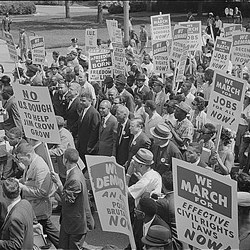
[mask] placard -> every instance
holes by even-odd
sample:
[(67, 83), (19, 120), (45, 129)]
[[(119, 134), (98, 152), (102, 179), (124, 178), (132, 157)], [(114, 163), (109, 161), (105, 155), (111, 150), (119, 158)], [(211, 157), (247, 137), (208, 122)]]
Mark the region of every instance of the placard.
[(91, 81), (102, 81), (108, 76), (113, 77), (113, 67), (112, 62), (111, 53), (109, 50), (108, 52), (94, 53), (89, 53), (89, 74), (90, 72), (89, 79)]
[(214, 49), (210, 63), (210, 64), (209, 68), (213, 70), (217, 70), (221, 71), (226, 72), (228, 67), (230, 56), (231, 49), (232, 45), (232, 41), (229, 39), (221, 37), (217, 37), (216, 40)]
[(215, 172), (175, 158), (173, 158), (173, 176), (174, 192), (175, 214), (178, 239), (199, 249), (215, 249), (228, 250), (239, 249), (238, 228), (237, 195), (237, 182)]
[(223, 23), (224, 37), (231, 37), (233, 33), (233, 32), (237, 31), (241, 31), (242, 29), (242, 24)]
[(31, 50), (32, 56), (32, 63), (35, 64), (44, 65), (45, 59), (45, 48), (44, 37), (34, 36), (30, 36), (29, 38)]
[(124, 74), (125, 76), (125, 49), (123, 45), (119, 43), (113, 43), (113, 60), (114, 74), (115, 76), (120, 74)]
[(86, 155), (87, 166), (93, 192), (101, 225), (103, 231), (122, 233), (128, 235), (129, 237), (133, 237), (133, 233), (131, 225), (128, 204), (128, 198), (126, 182), (125, 175), (125, 169), (121, 166), (116, 163), (114, 157), (100, 156), (94, 156)]
[(97, 29), (86, 29), (85, 32), (85, 51), (88, 52), (90, 48), (91, 49), (95, 49), (97, 46)]
[(245, 65), (249, 63), (250, 59), (250, 33), (248, 32), (240, 32), (235, 33), (234, 31), (232, 38), (233, 39), (232, 50), (232, 64), (235, 65)]
[(169, 62), (170, 47), (171, 41), (169, 40), (165, 41), (157, 41), (159, 42), (153, 41), (153, 60), (154, 72), (157, 73), (165, 73), (169, 72), (170, 69)]
[(13, 84), (13, 88), (17, 104), (18, 109), (21, 119), (25, 134), (25, 136), (29, 138), (38, 140), (47, 143), (51, 143), (60, 144), (61, 142), (57, 124), (51, 99), (48, 88), (47, 87), (31, 86), (24, 85), (18, 84)]
[(201, 51), (202, 51), (202, 40), (201, 25), (201, 21), (191, 21), (187, 22), (180, 22), (179, 25), (184, 26), (188, 28), (188, 36), (187, 38), (189, 46), (189, 51), (193, 53), (198, 50)]
[(187, 42), (188, 33), (187, 32), (188, 28), (183, 26), (177, 25), (174, 26), (173, 36), (173, 40), (171, 48), (170, 57), (172, 59), (178, 62), (180, 61), (183, 50)]
[(163, 14), (165, 15), (161, 15), (151, 16), (151, 33), (152, 35), (151, 40), (160, 41), (164, 41), (170, 39), (172, 39), (172, 32), (171, 25), (170, 14)]
[(176, 82), (182, 82), (183, 80), (184, 75), (185, 71), (185, 69), (188, 53), (188, 45), (186, 45), (181, 56), (181, 58), (179, 64), (176, 78)]
[(107, 27), (110, 40), (112, 43), (115, 42), (116, 42), (116, 35), (118, 27), (118, 21), (116, 20), (106, 20)]
[(18, 62), (18, 57), (16, 49), (16, 46), (13, 39), (12, 35), (8, 32), (3, 31), (4, 37), (7, 44), (8, 49), (10, 57), (10, 59), (14, 61), (14, 62)]
[(237, 131), (241, 115), (243, 108), (243, 100), (244, 100), (246, 84), (240, 79), (227, 74), (221, 73), (215, 71), (212, 86), (210, 97), (208, 104), (207, 111), (207, 119), (216, 124), (219, 124), (234, 131)]

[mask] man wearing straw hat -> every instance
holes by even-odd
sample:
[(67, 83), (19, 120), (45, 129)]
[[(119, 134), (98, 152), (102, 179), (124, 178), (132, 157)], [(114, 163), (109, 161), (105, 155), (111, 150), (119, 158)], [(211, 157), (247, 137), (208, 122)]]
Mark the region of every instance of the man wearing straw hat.
[(147, 149), (143, 148), (142, 148), (138, 150), (138, 152), (132, 158), (132, 160), (129, 167), (126, 176), (127, 180), (127, 184), (132, 174), (134, 174), (138, 177), (139, 181), (133, 185), (128, 188), (129, 194), (131, 196), (135, 199), (136, 204), (137, 204), (143, 193), (148, 192), (161, 193), (162, 185), (162, 180), (160, 174), (151, 168), (152, 164), (154, 163), (153, 158), (153, 153)]
[(150, 129), (150, 131), (154, 139), (154, 144), (152, 150), (154, 157), (154, 170), (155, 170), (160, 173), (160, 175), (164, 174), (167, 171), (172, 171), (172, 158), (182, 159), (183, 158), (181, 153), (179, 149), (176, 145), (175, 143), (170, 140), (172, 138), (172, 134), (170, 130), (167, 126), (167, 125), (163, 123), (164, 124), (158, 124), (154, 127)]

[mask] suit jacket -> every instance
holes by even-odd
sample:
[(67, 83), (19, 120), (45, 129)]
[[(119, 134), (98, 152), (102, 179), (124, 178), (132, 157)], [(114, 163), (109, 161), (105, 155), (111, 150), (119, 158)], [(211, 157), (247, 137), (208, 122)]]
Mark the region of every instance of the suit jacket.
[(30, 166), (25, 168), (22, 181), (24, 185), (22, 189), (22, 196), (29, 201), (32, 206), (36, 216), (38, 220), (45, 219), (49, 218), (52, 212), (52, 204), (50, 198), (51, 194), (55, 191), (53, 183), (50, 176), (50, 170), (44, 159), (37, 154), (35, 158), (30, 165)]
[(130, 162), (132, 158), (137, 152), (140, 148), (144, 148), (149, 149), (151, 145), (151, 141), (150, 140), (146, 135), (144, 132), (141, 132), (139, 136), (133, 141), (134, 136), (131, 136), (131, 139), (129, 145), (129, 149), (128, 162)]
[(78, 137), (77, 148), (79, 152), (81, 158), (85, 163), (85, 154), (92, 154), (96, 153), (95, 150), (95, 146), (98, 140), (99, 133), (100, 119), (100, 115), (96, 109), (92, 106), (90, 106), (83, 118), (82, 120), (82, 116), (80, 116), (78, 122)]
[(99, 128), (99, 140), (97, 144), (98, 150), (98, 155), (111, 156), (112, 156), (113, 146), (116, 142), (116, 134), (118, 122), (115, 116), (111, 115), (108, 119), (104, 125), (103, 127), (102, 123)]
[(145, 84), (142, 88), (142, 90), (140, 90), (137, 86), (134, 91), (134, 95), (135, 95), (139, 93), (143, 95), (146, 101), (147, 100), (153, 100), (153, 93)]
[(90, 228), (93, 229), (94, 225), (94, 221), (91, 213), (89, 204), (87, 188), (84, 176), (81, 170), (77, 166), (70, 171), (65, 183), (61, 197), (62, 205), (62, 215), (61, 226), (67, 234), (87, 234), (87, 227), (90, 223)]
[(4, 130), (7, 131), (14, 127), (18, 127), (21, 129), (22, 129), (22, 125), (20, 116), (17, 108), (17, 104), (14, 96), (11, 96), (4, 105), (3, 108), (6, 109), (8, 117), (4, 122), (3, 125)]
[(127, 120), (122, 134), (121, 135), (121, 139), (119, 142), (119, 136), (121, 129), (121, 125), (119, 122), (118, 124), (116, 138), (116, 142), (113, 148), (113, 155), (116, 156), (116, 160), (118, 164), (123, 165), (125, 164), (128, 159), (129, 151), (129, 143), (131, 139), (132, 135), (131, 135), (129, 127), (130, 125), (130, 120)]
[(179, 149), (176, 145), (175, 143), (170, 140), (169, 141), (166, 147), (161, 148), (160, 146), (154, 145), (153, 144), (152, 150), (154, 157), (154, 165), (153, 169), (157, 171), (161, 176), (164, 172), (168, 171), (172, 171), (172, 157), (183, 160), (183, 157)]
[(65, 118), (67, 121), (67, 128), (72, 134), (74, 138), (76, 138), (78, 131), (78, 129), (77, 122), (79, 118), (79, 114), (77, 110), (80, 102), (79, 98), (77, 97), (72, 103), (69, 108), (67, 106), (65, 114)]
[(22, 200), (15, 204), (14, 207), (9, 212), (1, 229), (0, 250), (14, 250), (12, 249), (20, 250), (18, 249), (27, 250), (33, 250), (33, 221), (34, 213), (31, 204), (26, 200)]
[(51, 100), (52, 98), (52, 102), (54, 109), (55, 115), (61, 116), (65, 118), (66, 118), (66, 110), (68, 106), (68, 101), (67, 96), (62, 96), (58, 94), (60, 93), (56, 92), (52, 97)]
[(122, 96), (125, 98), (125, 103), (126, 107), (130, 110), (128, 111), (134, 112), (135, 106), (134, 99), (132, 95), (125, 89), (121, 95)]

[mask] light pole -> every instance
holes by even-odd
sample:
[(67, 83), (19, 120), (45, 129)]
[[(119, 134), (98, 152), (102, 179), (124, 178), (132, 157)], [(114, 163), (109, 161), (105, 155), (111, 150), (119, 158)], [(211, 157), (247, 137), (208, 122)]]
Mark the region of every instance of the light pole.
[(129, 4), (129, 0), (128, 2), (127, 0), (123, 2), (124, 16), (124, 41), (129, 41), (129, 7), (130, 9)]

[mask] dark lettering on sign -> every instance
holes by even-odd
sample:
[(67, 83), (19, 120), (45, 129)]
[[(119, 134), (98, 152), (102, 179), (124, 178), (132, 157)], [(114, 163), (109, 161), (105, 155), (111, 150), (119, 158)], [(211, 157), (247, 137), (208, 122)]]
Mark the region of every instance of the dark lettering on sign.
[(33, 102), (39, 102), (37, 94), (33, 91), (28, 92), (27, 90), (22, 90), (24, 99), (25, 100)]

